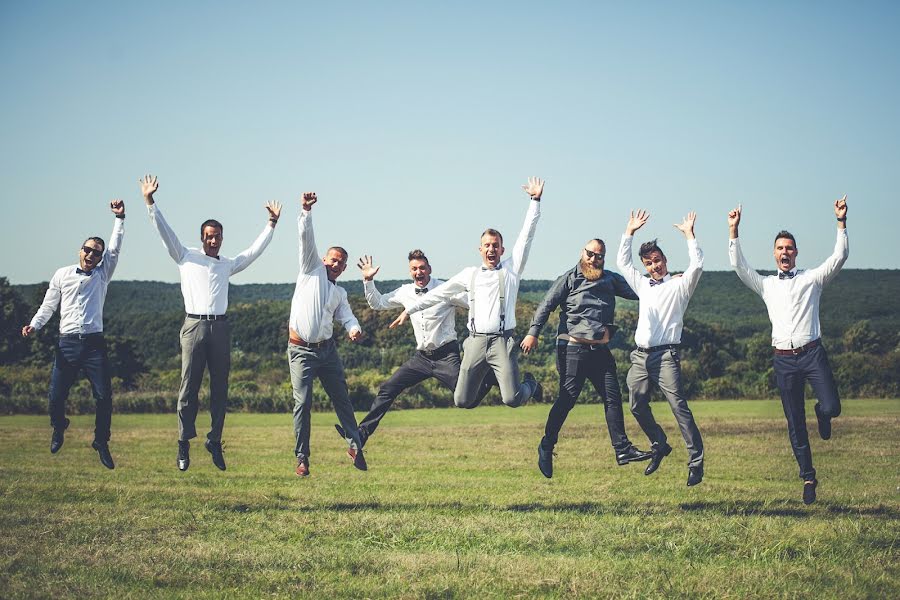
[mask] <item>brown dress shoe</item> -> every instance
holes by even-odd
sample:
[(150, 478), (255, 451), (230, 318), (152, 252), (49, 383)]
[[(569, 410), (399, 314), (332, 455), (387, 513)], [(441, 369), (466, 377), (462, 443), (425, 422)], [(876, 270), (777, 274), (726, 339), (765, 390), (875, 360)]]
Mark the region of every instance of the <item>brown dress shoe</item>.
[(306, 456), (301, 455), (297, 457), (297, 466), (295, 472), (297, 476), (305, 477), (309, 475), (309, 462)]

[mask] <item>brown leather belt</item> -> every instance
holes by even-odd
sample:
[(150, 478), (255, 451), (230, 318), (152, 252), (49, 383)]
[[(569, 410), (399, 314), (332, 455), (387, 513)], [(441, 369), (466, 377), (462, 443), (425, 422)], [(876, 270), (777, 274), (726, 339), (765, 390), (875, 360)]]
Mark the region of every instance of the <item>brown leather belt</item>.
[(332, 342), (332, 338), (318, 342), (308, 342), (299, 338), (289, 337), (289, 344), (292, 345), (314, 349), (323, 347)]
[(786, 349), (782, 349), (774, 348), (774, 354), (782, 356), (797, 356), (803, 354), (812, 349), (820, 345), (820, 339), (816, 339), (798, 348)]

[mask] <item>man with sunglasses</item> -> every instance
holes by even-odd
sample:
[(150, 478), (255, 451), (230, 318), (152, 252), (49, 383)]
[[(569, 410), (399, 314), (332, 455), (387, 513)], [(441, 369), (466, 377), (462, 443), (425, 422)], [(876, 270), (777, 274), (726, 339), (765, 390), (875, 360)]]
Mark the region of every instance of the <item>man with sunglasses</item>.
[(604, 269), (606, 247), (603, 241), (595, 238), (587, 242), (582, 251), (579, 263), (556, 280), (536, 310), (528, 333), (521, 342), (522, 351), (527, 355), (536, 347), (541, 330), (554, 310), (560, 306), (560, 321), (557, 329), (556, 362), (559, 375), (559, 394), (549, 413), (545, 427), (545, 433), (538, 447), (538, 468), (545, 477), (550, 478), (553, 472), (553, 452), (561, 428), (579, 396), (586, 380), (590, 380), (603, 401), (606, 422), (617, 464), (622, 465), (649, 459), (651, 454), (637, 449), (628, 439), (625, 429), (621, 393), (617, 377), (615, 360), (607, 346), (616, 328), (613, 324), (616, 296), (632, 300), (639, 299), (621, 275)]
[(22, 328), (22, 335), (28, 337), (47, 323), (57, 308), (60, 308), (60, 333), (51, 376), (49, 396), (49, 413), (53, 430), (50, 447), (51, 454), (59, 452), (64, 442), (64, 434), (70, 421), (65, 416), (65, 406), (71, 387), (82, 369), (88, 379), (96, 405), (94, 440), (91, 447), (98, 452), (100, 461), (107, 469), (114, 469), (114, 462), (109, 449), (112, 406), (111, 372), (103, 330), (103, 308), (109, 282), (116, 267), (124, 233), (125, 206), (123, 200), (114, 200), (109, 204), (115, 217), (108, 249), (102, 237), (91, 237), (84, 241), (79, 252), (79, 264), (61, 268), (53, 275), (41, 306), (29, 324)]
[(178, 266), (186, 315), (180, 335), (182, 354), (182, 378), (178, 401), (179, 434), (177, 464), (179, 470), (186, 471), (190, 463), (190, 440), (197, 436), (195, 422), (198, 410), (198, 395), (205, 368), (209, 369), (211, 428), (205, 443), (214, 464), (220, 470), (226, 470), (221, 441), (225, 418), (230, 366), (231, 332), (226, 313), (230, 277), (245, 269), (261, 255), (270, 242), (281, 211), (281, 204), (269, 201), (265, 206), (268, 213), (268, 221), (263, 230), (249, 248), (232, 259), (219, 254), (224, 235), (222, 224), (213, 219), (206, 220), (200, 228), (202, 248), (190, 248), (183, 246), (164, 218), (153, 197), (158, 188), (158, 181), (155, 176), (147, 175), (139, 181), (150, 218), (169, 254)]

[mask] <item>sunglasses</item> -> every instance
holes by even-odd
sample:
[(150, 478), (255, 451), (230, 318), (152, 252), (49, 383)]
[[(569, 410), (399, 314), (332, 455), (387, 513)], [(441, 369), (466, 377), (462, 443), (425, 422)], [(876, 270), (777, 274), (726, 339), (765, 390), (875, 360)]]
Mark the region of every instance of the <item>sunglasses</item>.
[(83, 246), (82, 251), (87, 255), (93, 255), (96, 257), (102, 257), (103, 251), (91, 247)]
[(594, 259), (595, 257), (601, 260), (605, 259), (605, 254), (603, 253), (599, 253), (584, 249), (584, 251), (589, 259)]

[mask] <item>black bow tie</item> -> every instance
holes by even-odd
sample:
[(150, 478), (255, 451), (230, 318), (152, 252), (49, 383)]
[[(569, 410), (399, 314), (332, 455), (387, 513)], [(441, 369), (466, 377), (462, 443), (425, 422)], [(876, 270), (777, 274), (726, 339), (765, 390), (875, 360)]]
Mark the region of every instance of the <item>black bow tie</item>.
[(428, 289), (424, 287), (416, 287), (415, 286), (414, 291), (416, 295), (425, 294), (428, 292)]
[(796, 273), (794, 272), (779, 272), (778, 276), (780, 280), (787, 279), (791, 279), (795, 277)]
[(93, 270), (87, 271), (80, 269), (82, 268), (76, 267), (76, 274), (82, 274), (87, 276), (91, 276), (93, 272)]
[(654, 286), (659, 285), (664, 283), (664, 280), (660, 279), (661, 280), (656, 280), (652, 278), (650, 278), (649, 282), (652, 288), (652, 286)]

